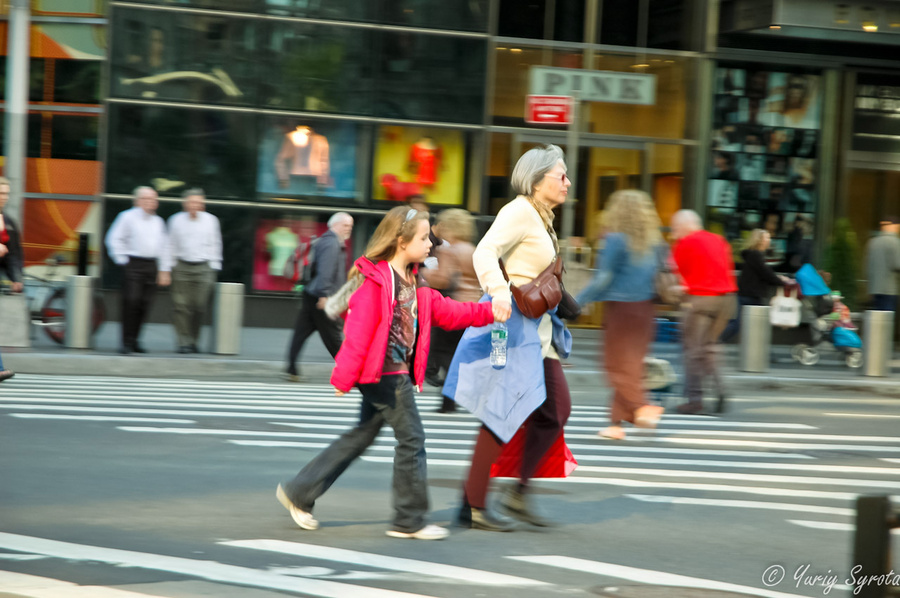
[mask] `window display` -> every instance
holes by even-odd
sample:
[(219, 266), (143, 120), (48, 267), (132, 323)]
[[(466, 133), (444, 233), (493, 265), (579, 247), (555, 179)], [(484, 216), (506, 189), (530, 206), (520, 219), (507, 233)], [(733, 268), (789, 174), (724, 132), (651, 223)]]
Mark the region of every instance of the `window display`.
[[(717, 228), (739, 247), (752, 228), (765, 227), (772, 233), (774, 253), (769, 259), (778, 263), (799, 235), (811, 235), (813, 218), (816, 211), (816, 150), (819, 139), (822, 105), (819, 76), (761, 70), (718, 68), (717, 78), (707, 203), (710, 228)], [(792, 243), (786, 242), (792, 234)]]
[(305, 119), (274, 117), (269, 122), (261, 141), (257, 190), (263, 193), (293, 196), (308, 196), (342, 198), (353, 198), (356, 194), (356, 160), (357, 144), (356, 125), (351, 123), (329, 122), (315, 122)]
[(431, 129), (418, 127), (382, 126), (379, 130), (375, 155), (373, 191), (375, 199), (385, 199), (393, 201), (406, 201), (412, 195), (423, 195), (428, 203), (451, 205), (461, 205), (463, 200), (464, 164), (464, 141), (462, 132), (443, 129)]
[(304, 262), (309, 256), (309, 250), (313, 241), (327, 230), (327, 225), (311, 219), (294, 219), (287, 216), (280, 219), (260, 220), (256, 230), (254, 246), (253, 289), (259, 291), (294, 291), (298, 283)]

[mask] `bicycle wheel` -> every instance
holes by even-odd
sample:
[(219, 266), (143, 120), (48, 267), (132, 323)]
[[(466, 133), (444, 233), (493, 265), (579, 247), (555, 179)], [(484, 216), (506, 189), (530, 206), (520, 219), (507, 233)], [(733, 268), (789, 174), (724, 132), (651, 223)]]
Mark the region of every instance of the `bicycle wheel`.
[(44, 330), (50, 339), (59, 344), (63, 344), (65, 340), (65, 336), (66, 320), (65, 316), (66, 310), (66, 293), (65, 289), (57, 289), (53, 293), (45, 302), (40, 311), (40, 317)]

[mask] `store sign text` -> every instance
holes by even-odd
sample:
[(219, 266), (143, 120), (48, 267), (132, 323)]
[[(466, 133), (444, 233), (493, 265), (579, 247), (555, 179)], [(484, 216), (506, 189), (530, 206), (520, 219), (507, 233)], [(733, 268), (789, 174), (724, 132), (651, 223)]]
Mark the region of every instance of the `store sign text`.
[(654, 105), (656, 93), (656, 75), (637, 73), (627, 73), (608, 71), (596, 71), (547, 67), (532, 67), (530, 73), (530, 94), (544, 96), (572, 96), (584, 101), (648, 105)]
[(888, 112), (900, 112), (900, 87), (890, 86), (866, 85), (861, 85), (857, 87), (857, 92), (855, 102), (855, 108), (861, 110)]

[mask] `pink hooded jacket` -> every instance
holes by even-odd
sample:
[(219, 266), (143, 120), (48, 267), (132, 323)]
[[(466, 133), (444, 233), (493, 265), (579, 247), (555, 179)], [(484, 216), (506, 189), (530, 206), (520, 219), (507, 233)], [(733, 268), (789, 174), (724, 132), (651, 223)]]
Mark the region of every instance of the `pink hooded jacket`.
[[(381, 380), (395, 301), (394, 279), (390, 264), (385, 260), (375, 264), (362, 256), (354, 264), (365, 280), (350, 298), (345, 327), (345, 339), (336, 357), (336, 364), (331, 377), (331, 385), (346, 393), (357, 384), (377, 383)], [(447, 330), (461, 329), (471, 326), (484, 326), (493, 322), (492, 303), (460, 303), (444, 297), (435, 290), (421, 286), (417, 291), (418, 329), (412, 368), (414, 384), (421, 390), (427, 365), (432, 324)]]

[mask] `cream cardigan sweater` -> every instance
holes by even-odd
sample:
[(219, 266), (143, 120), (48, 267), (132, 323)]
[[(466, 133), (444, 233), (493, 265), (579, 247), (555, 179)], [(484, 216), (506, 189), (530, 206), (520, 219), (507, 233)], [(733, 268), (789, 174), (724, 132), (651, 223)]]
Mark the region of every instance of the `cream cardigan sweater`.
[[(539, 214), (524, 196), (518, 196), (501, 209), (490, 228), (477, 246), (473, 256), (473, 263), (482, 289), (493, 298), (512, 301), (510, 289), (499, 267), (498, 258), (503, 258), (505, 268), (513, 284), (520, 285), (528, 283), (545, 269), (552, 261), (555, 256), (554, 246)], [(559, 358), (550, 343), (552, 326), (549, 315), (544, 314), (539, 325), (539, 333), (542, 344), (542, 355), (546, 357)]]

